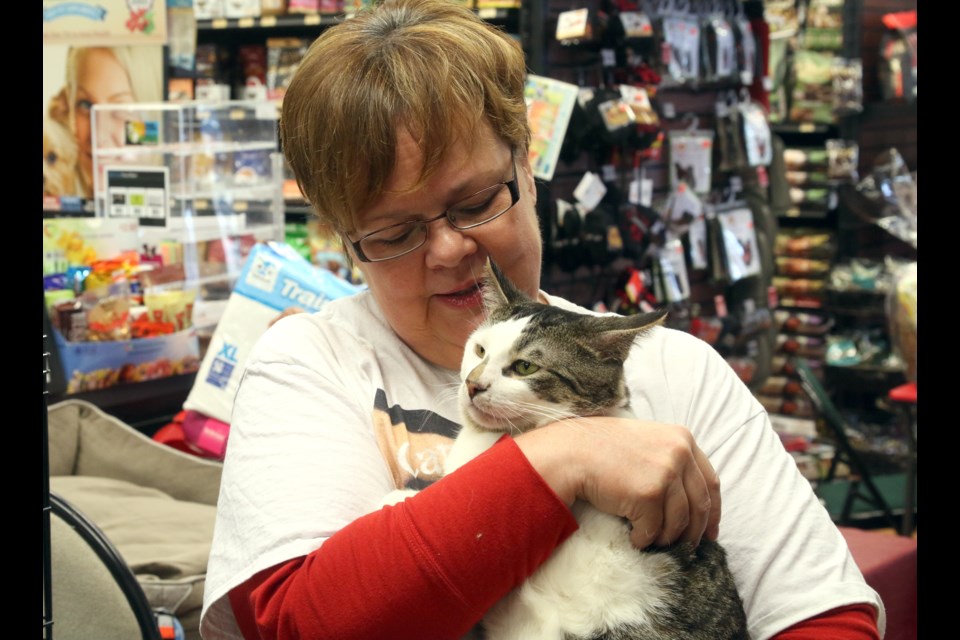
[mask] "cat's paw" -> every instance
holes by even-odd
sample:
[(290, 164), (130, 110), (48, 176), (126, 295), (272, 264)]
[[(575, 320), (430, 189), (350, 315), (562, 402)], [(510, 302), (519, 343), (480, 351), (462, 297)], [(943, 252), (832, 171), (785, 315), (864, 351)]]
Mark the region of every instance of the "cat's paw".
[(393, 505), (403, 501), (405, 499), (418, 493), (416, 490), (408, 489), (400, 489), (392, 491), (382, 498), (379, 505), (380, 508)]

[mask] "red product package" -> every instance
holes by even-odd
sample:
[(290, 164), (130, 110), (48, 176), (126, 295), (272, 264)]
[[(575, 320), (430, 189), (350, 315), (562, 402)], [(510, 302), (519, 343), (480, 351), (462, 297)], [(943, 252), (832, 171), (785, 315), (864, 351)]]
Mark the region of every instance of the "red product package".
[(245, 86), (249, 86), (253, 84), (261, 86), (265, 86), (267, 81), (267, 59), (266, 46), (257, 44), (241, 45), (238, 50), (238, 56)]

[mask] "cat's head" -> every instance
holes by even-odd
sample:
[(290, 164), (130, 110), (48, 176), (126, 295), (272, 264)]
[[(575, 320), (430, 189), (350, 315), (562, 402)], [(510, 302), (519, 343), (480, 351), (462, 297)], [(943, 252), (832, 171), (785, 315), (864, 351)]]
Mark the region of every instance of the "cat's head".
[(527, 431), (559, 419), (575, 416), (611, 414), (629, 403), (623, 374), (623, 364), (636, 338), (649, 328), (662, 322), (667, 312), (660, 311), (630, 316), (598, 316), (579, 313), (537, 302), (513, 286), (491, 262), (487, 268), (483, 285), (487, 311), (486, 320), (472, 333), (466, 344), (462, 363), (459, 397), (463, 419), (479, 429), (516, 433)]

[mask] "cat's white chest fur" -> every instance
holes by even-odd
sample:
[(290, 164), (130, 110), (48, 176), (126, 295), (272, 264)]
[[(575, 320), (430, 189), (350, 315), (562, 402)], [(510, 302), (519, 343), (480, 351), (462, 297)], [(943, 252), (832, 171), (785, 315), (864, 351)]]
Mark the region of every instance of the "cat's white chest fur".
[[(487, 640), (562, 640), (568, 636), (587, 637), (598, 632), (598, 624), (608, 630), (628, 625), (648, 626), (654, 613), (665, 607), (672, 577), (676, 572), (675, 562), (669, 555), (639, 553), (630, 542), (627, 524), (621, 519), (601, 512), (585, 502), (577, 502), (571, 509), (580, 526), (525, 582), (502, 599), (488, 612), (483, 621)], [(444, 473), (449, 473), (493, 445), (502, 434), (480, 430), (467, 424), (462, 429), (448, 455)]]
[(675, 574), (674, 560), (666, 554), (640, 554), (630, 543), (626, 524), (619, 519), (602, 513), (585, 503), (578, 503), (573, 510), (580, 526), (533, 575), (520, 586), (498, 602), (486, 615), (483, 622), (489, 640), (517, 640), (535, 638), (542, 640), (562, 640), (568, 637), (592, 637), (602, 630), (611, 630), (629, 625), (648, 626), (658, 609), (665, 608), (670, 583), (668, 576)]

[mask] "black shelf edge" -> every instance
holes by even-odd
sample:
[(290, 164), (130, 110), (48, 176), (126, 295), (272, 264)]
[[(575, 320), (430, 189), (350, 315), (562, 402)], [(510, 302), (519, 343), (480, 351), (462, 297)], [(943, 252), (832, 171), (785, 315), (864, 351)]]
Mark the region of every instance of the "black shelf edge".
[(197, 28), (198, 32), (244, 29), (251, 29), (296, 28), (325, 25), (333, 25), (344, 20), (349, 14), (328, 14), (311, 13), (307, 14), (295, 14), (238, 18), (225, 18), (203, 19), (197, 20)]
[(782, 133), (795, 134), (799, 133), (824, 134), (835, 132), (837, 124), (809, 123), (786, 122), (776, 123), (770, 122), (770, 129), (775, 133)]
[[(307, 27), (333, 25), (351, 17), (353, 13), (324, 14), (311, 12), (300, 14), (269, 15), (254, 17), (197, 19), (197, 32), (207, 32), (227, 30), (252, 29), (293, 29)], [(482, 19), (495, 21), (500, 20), (506, 20), (511, 16), (511, 12), (519, 12), (518, 8), (480, 8), (474, 10)]]

